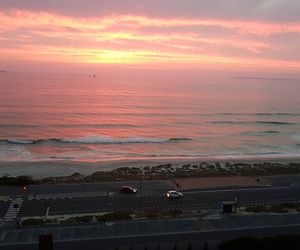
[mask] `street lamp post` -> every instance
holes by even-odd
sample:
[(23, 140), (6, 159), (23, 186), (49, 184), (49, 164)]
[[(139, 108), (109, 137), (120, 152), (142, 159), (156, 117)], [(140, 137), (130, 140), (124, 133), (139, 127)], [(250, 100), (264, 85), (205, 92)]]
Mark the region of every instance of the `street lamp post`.
[(141, 214), (142, 211), (142, 190), (143, 184), (142, 186), (143, 178), (143, 168), (141, 165), (140, 170), (140, 180), (139, 195), (140, 193), (139, 198), (139, 208)]
[[(237, 213), (237, 207), (238, 199), (237, 192), (235, 192), (234, 205), (235, 209), (235, 213)], [(236, 183), (238, 189), (239, 187), (239, 172), (237, 172), (237, 177), (236, 178), (237, 182)]]

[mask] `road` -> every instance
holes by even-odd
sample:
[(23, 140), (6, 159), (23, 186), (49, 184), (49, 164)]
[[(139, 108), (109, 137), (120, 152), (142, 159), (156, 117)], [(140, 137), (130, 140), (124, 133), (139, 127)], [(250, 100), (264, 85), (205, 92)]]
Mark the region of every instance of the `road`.
[[(141, 182), (137, 181), (117, 181), (115, 182), (87, 183), (83, 184), (70, 184), (48, 185), (34, 185), (28, 186), (26, 191), (22, 190), (22, 187), (18, 187), (0, 186), (0, 196), (12, 196), (23, 195), (30, 196), (39, 195), (49, 197), (52, 195), (74, 193), (94, 193), (98, 192), (103, 193), (109, 192), (118, 193), (121, 186), (128, 185), (134, 187), (139, 188)], [(161, 181), (143, 181), (143, 193), (163, 192), (171, 188), (171, 187), (167, 182)]]
[[(237, 199), (239, 206), (246, 206), (276, 204), (290, 202), (300, 201), (300, 185), (295, 185), (295, 178), (288, 178), (292, 180), (291, 185), (257, 188), (224, 189), (184, 191), (184, 198), (171, 200), (166, 198), (165, 192), (172, 188), (167, 182), (161, 181), (143, 181), (143, 194), (123, 195), (118, 192), (121, 185), (130, 185), (135, 187), (139, 187), (140, 182), (119, 182), (88, 184), (81, 185), (76, 184), (68, 185), (53, 185), (31, 186), (21, 195), (24, 201), (19, 212), (16, 216), (22, 217), (54, 215), (73, 214), (96, 213), (100, 212), (137, 210), (141, 209), (146, 210), (169, 210), (173, 209), (196, 210), (202, 210), (219, 209), (222, 201), (231, 201)], [(5, 194), (13, 199), (20, 194), (20, 187), (0, 187), (0, 196)], [(4, 217), (11, 201), (0, 201), (0, 218)]]
[(36, 216), (44, 216), (48, 208), (48, 215), (76, 214), (83, 213), (90, 213), (114, 211), (120, 211), (139, 210), (140, 208), (144, 210), (164, 210), (177, 209), (198, 210), (219, 209), (222, 201), (231, 201), (237, 198), (239, 206), (246, 206), (276, 204), (290, 202), (300, 201), (300, 188), (296, 187), (277, 187), (273, 188), (262, 188), (240, 189), (184, 192), (184, 197), (181, 199), (167, 199), (165, 194), (157, 193), (149, 195), (143, 195), (141, 201), (139, 195), (126, 195), (116, 194), (108, 196), (90, 197), (80, 197), (65, 199), (41, 200), (28, 200), (24, 202), (20, 214), (21, 217)]
[[(143, 193), (140, 201), (140, 194), (132, 195), (123, 195), (118, 192), (119, 186), (127, 183), (118, 182), (118, 183), (74, 185), (44, 186), (30, 187), (30, 191), (23, 195), (24, 201), (17, 217), (43, 216), (47, 215), (51, 216), (67, 214), (77, 214), (144, 209), (142, 210), (165, 210), (176, 209), (199, 210), (212, 210), (219, 209), (222, 201), (233, 200), (237, 198), (239, 206), (264, 205), (300, 201), (300, 186), (295, 184), (285, 186), (277, 185), (273, 187), (212, 190), (201, 190), (185, 191), (182, 199), (167, 200), (165, 192), (171, 188), (164, 182), (143, 182)], [(98, 249), (99, 244), (106, 249), (117, 246), (123, 246), (127, 244), (138, 244), (148, 242), (153, 244), (177, 241), (180, 233), (180, 242), (223, 239), (230, 237), (235, 237), (243, 235), (255, 235), (262, 236), (268, 234), (272, 235), (282, 233), (300, 233), (300, 217), (295, 213), (296, 219), (288, 217), (280, 220), (265, 216), (259, 217), (256, 223), (252, 218), (242, 218), (237, 221), (237, 217), (213, 220), (209, 220), (208, 224), (195, 222), (201, 232), (182, 232), (183, 224), (178, 227), (174, 221), (166, 222), (161, 222), (167, 233), (162, 236), (150, 235), (158, 229), (147, 229), (156, 225), (158, 221), (150, 222), (142, 222), (137, 228), (139, 233), (145, 230), (150, 230), (148, 235), (138, 235), (133, 241), (132, 236), (121, 235), (121, 228), (125, 233), (133, 225), (129, 222), (121, 226), (113, 225), (107, 225), (108, 233), (114, 233), (106, 239), (91, 238), (80, 239), (79, 235), (83, 233), (87, 237), (93, 234), (94, 225), (87, 225), (86, 228), (70, 229), (66, 228), (58, 229), (46, 227), (42, 229), (32, 230), (13, 230), (1, 235), (1, 240), (8, 241), (0, 249), (36, 249), (36, 243), (30, 243), (34, 236), (44, 232), (52, 234), (63, 240), (55, 242), (56, 249)], [(11, 202), (3, 200), (0, 204), (0, 219), (4, 216)], [(36, 200), (28, 200), (27, 197), (41, 194), (41, 190), (47, 193), (46, 199)], [(15, 189), (7, 190), (7, 194), (13, 198), (17, 196), (19, 191)], [(128, 184), (138, 187), (139, 181)], [(232, 228), (233, 225), (237, 226), (240, 222), (241, 229)], [(105, 230), (98, 231), (102, 237)], [(0, 195), (4, 190), (5, 188), (0, 189)], [(69, 239), (70, 235), (76, 238)], [(64, 199), (60, 194), (66, 195)], [(128, 245), (124, 250), (130, 249)], [(286, 225), (281, 224), (286, 220)], [(263, 229), (260, 225), (266, 225)], [(204, 232), (204, 226), (208, 231)], [(274, 226), (270, 226), (270, 221)]]

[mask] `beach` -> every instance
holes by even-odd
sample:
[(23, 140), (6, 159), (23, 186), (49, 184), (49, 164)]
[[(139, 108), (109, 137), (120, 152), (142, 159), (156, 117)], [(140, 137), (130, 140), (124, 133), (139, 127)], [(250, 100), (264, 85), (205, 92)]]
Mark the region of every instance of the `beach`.
[(124, 178), (133, 179), (140, 179), (140, 169), (143, 168), (143, 175), (148, 175), (152, 178), (194, 177), (201, 176), (230, 176), (243, 175), (247, 176), (258, 175), (265, 175), (290, 173), (291, 167), (292, 166), (293, 173), (300, 172), (300, 158), (265, 158), (223, 159), (204, 158), (191, 160), (177, 158), (178, 159), (136, 160), (127, 161), (123, 160), (112, 161), (94, 162), (49, 161), (51, 162), (0, 162), (0, 175), (13, 177), (25, 175), (38, 179), (50, 177), (63, 177), (70, 176), (75, 173), (85, 176), (92, 175), (96, 173), (116, 173)]

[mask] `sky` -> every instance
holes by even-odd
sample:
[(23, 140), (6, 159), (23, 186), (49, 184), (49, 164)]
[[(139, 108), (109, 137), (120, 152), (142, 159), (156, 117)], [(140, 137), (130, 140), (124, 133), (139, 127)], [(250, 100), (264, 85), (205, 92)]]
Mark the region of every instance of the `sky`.
[(46, 68), (50, 65), (80, 66), (107, 67), (114, 65), (130, 68), (151, 69), (157, 70), (168, 68), (193, 69), (254, 70), (273, 70), (285, 72), (298, 72), (300, 68), (300, 0), (217, 0), (211, 1), (201, 0), (46, 0), (0, 0), (0, 69), (25, 69)]

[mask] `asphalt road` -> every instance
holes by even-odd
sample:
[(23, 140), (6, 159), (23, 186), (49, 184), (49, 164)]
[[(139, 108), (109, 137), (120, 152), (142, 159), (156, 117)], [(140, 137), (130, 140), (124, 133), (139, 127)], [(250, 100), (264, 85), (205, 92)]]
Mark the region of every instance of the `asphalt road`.
[(235, 189), (229, 190), (220, 190), (202, 191), (184, 192), (184, 197), (180, 199), (167, 199), (165, 193), (157, 193), (149, 195), (143, 195), (140, 200), (139, 194), (127, 195), (117, 194), (109, 196), (89, 197), (83, 197), (67, 199), (39, 200), (29, 200), (24, 202), (19, 215), (23, 217), (32, 216), (44, 216), (49, 206), (49, 215), (75, 214), (82, 213), (89, 213), (113, 211), (120, 211), (137, 210), (141, 208), (145, 210), (180, 209), (198, 210), (219, 209), (222, 201), (233, 201), (236, 197), (239, 206), (246, 206), (273, 204), (300, 201), (300, 188), (296, 187), (276, 187), (274, 188)]
[[(22, 187), (14, 186), (11, 187), (7, 186), (0, 186), (0, 196), (12, 196), (25, 195), (27, 196), (40, 194), (41, 195), (48, 195), (68, 193), (74, 193), (105, 192), (109, 192), (118, 193), (120, 189), (123, 185), (128, 185), (139, 189), (140, 185), (140, 181), (118, 181), (114, 182), (89, 183), (81, 184), (70, 184), (48, 185), (34, 185), (28, 186), (26, 191), (22, 190)], [(172, 187), (163, 181), (143, 181), (143, 193), (148, 193), (163, 192), (170, 189)]]
[[(142, 209), (146, 210), (179, 209), (198, 210), (219, 209), (222, 201), (233, 201), (236, 197), (239, 206), (250, 206), (254, 205), (275, 204), (289, 202), (300, 201), (300, 185), (294, 185), (299, 180), (299, 176), (286, 176), (281, 179), (277, 177), (267, 177), (269, 181), (274, 183), (275, 187), (262, 188), (211, 190), (205, 190), (185, 191), (183, 199), (168, 200), (165, 195), (166, 191), (172, 189), (170, 185), (163, 181), (144, 181), (142, 187), (142, 194), (140, 198), (140, 193), (133, 195), (123, 195), (119, 193), (119, 188), (123, 185), (129, 185), (140, 189), (140, 181), (124, 182), (113, 182), (89, 184), (80, 185), (76, 184), (64, 185), (44, 185), (30, 186), (26, 192), (20, 192), (20, 187), (0, 187), (0, 195), (5, 195), (13, 198), (20, 195), (25, 199), (18, 215), (19, 217), (36, 216), (45, 216), (48, 209), (49, 215), (54, 215), (103, 212), (125, 210), (135, 210)], [(6, 201), (0, 201), (0, 218), (4, 217), (10, 203)], [(43, 200), (26, 200), (39, 194), (43, 194), (39, 196)]]
[[(183, 199), (174, 199), (170, 200), (166, 198), (165, 192), (170, 189), (170, 186), (164, 182), (143, 182), (143, 194), (129, 195), (123, 195), (118, 192), (121, 185), (129, 185), (139, 187), (139, 182), (127, 183), (117, 182), (115, 183), (109, 183), (74, 185), (40, 186), (30, 187), (28, 193), (23, 194), (24, 202), (19, 213), (18, 217), (33, 216), (45, 216), (47, 211), (49, 215), (54, 215), (88, 213), (142, 209), (147, 210), (185, 209), (202, 210), (219, 209), (222, 201), (228, 201), (237, 198), (239, 206), (248, 206), (273, 204), (300, 201), (300, 189), (299, 185), (291, 185), (262, 188), (211, 190), (205, 190), (185, 191)], [(153, 235), (141, 235), (135, 238), (115, 235), (109, 239), (86, 239), (82, 240), (78, 239), (73, 242), (68, 239), (68, 229), (61, 229), (58, 237), (66, 237), (65, 241), (55, 243), (55, 249), (91, 249), (89, 250), (99, 249), (99, 245), (103, 249), (115, 248), (117, 246), (129, 246), (133, 244), (143, 244), (147, 242), (152, 244), (174, 242), (180, 241), (181, 242), (223, 239), (245, 235), (255, 235), (260, 236), (287, 233), (300, 233), (300, 225), (292, 225), (280, 227), (274, 227), (250, 229), (238, 229), (240, 230), (229, 229), (224, 226), (224, 230), (219, 229), (223, 227), (218, 220), (209, 222), (216, 230), (210, 232), (176, 233), (170, 229), (170, 233), (161, 236)], [(34, 194), (39, 194), (44, 191), (49, 194), (72, 193), (76, 192), (84, 194), (99, 192), (99, 196), (95, 195), (86, 197), (75, 197), (66, 199), (26, 200), (26, 196)], [(29, 243), (27, 244), (16, 244), (1, 246), (1, 249), (37, 249), (37, 245)], [(13, 197), (18, 195), (19, 190), (2, 187), (0, 191)], [(2, 201), (0, 204), (0, 217), (2, 219), (10, 203)], [(16, 239), (21, 241), (28, 236), (28, 231), (21, 231)], [(79, 230), (72, 229), (72, 235), (76, 236), (84, 231)], [(250, 224), (254, 221), (243, 219), (242, 222), (248, 221)], [(107, 191), (112, 193), (109, 195), (103, 195)], [(145, 248), (135, 248), (133, 249), (140, 250)], [(260, 217), (260, 222), (264, 219)], [(119, 228), (115, 228), (117, 233)]]

